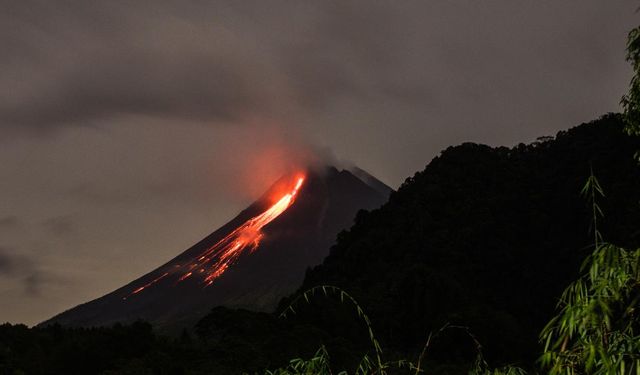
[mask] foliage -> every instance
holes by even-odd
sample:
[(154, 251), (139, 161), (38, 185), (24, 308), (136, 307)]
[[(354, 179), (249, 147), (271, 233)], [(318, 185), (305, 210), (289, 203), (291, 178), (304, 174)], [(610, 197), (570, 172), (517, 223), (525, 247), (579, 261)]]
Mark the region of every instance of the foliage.
[[(291, 360), (289, 366), (273, 370), (266, 370), (265, 375), (329, 375), (334, 374), (331, 370), (329, 355), (325, 347), (323, 345), (310, 360), (305, 360), (298, 358)], [(469, 371), (468, 375), (526, 375), (525, 371), (517, 367), (508, 366), (491, 370), (480, 354), (474, 367)], [(418, 375), (426, 372), (420, 368), (407, 361), (399, 361), (385, 365), (387, 368), (394, 367), (399, 370), (397, 373), (413, 374)], [(372, 375), (381, 373), (365, 355), (362, 362), (366, 364), (358, 367), (353, 373), (355, 375)], [(336, 375), (348, 375), (347, 371), (339, 371)]]
[(630, 251), (611, 244), (603, 243), (597, 227), (597, 219), (603, 215), (597, 201), (597, 197), (604, 197), (604, 192), (592, 172), (582, 191), (588, 198), (592, 207), (595, 250), (586, 260), (583, 266), (584, 275), (571, 284), (563, 293), (559, 303), (560, 313), (549, 322), (542, 332), (541, 337), (544, 343), (544, 353), (541, 359), (542, 364), (549, 369), (549, 374), (636, 374), (640, 373), (640, 336), (638, 332), (640, 328), (640, 249)]
[(627, 61), (631, 63), (634, 74), (630, 83), (629, 92), (622, 98), (621, 103), (623, 105), (626, 125), (626, 131), (630, 134), (640, 135), (640, 26), (630, 31), (627, 44)]
[(549, 366), (549, 374), (636, 374), (640, 372), (640, 320), (638, 315), (640, 306), (640, 249), (631, 251), (609, 244), (602, 244), (587, 260), (588, 269), (585, 275), (570, 285), (565, 291), (560, 300), (561, 311), (558, 316), (552, 319), (542, 332), (545, 347), (542, 362), (544, 366)]
[[(296, 359), (291, 360), (289, 365), (285, 368), (277, 369), (273, 371), (267, 370), (264, 375), (314, 375), (331, 374), (331, 371), (329, 363), (329, 356), (324, 346), (321, 346), (319, 350), (315, 353), (314, 357), (308, 360)], [(337, 375), (345, 374), (342, 372)]]
[[(470, 370), (469, 375), (524, 375), (525, 371), (517, 367), (507, 366), (497, 369), (490, 369), (482, 354), (482, 347), (468, 327), (454, 326), (447, 324), (434, 333), (429, 334), (427, 341), (415, 364), (408, 360), (402, 360), (382, 362), (382, 350), (375, 336), (370, 320), (367, 315), (355, 299), (345, 291), (338, 287), (327, 285), (314, 287), (302, 293), (280, 314), (280, 318), (286, 318), (289, 313), (296, 314), (294, 307), (302, 298), (309, 304), (311, 298), (315, 296), (317, 291), (322, 291), (323, 296), (338, 295), (341, 303), (348, 301), (354, 306), (358, 317), (365, 322), (370, 341), (375, 350), (376, 361), (372, 361), (366, 353), (355, 370), (354, 375), (386, 374), (390, 369), (405, 370), (403, 373), (418, 375), (425, 372), (422, 368), (421, 364), (433, 340), (450, 329), (463, 330), (474, 343), (477, 351), (477, 357), (474, 367)], [(297, 375), (308, 374), (327, 375), (332, 374), (328, 351), (322, 345), (311, 359), (305, 360), (298, 358), (291, 360), (288, 366), (273, 371), (267, 370), (264, 375)], [(340, 371), (337, 375), (348, 375), (348, 371)]]
[(201, 329), (201, 335), (193, 336), (185, 331), (180, 337), (166, 337), (156, 334), (148, 323), (138, 322), (129, 325), (95, 328), (73, 328), (56, 325), (30, 328), (23, 325), (0, 324), (0, 374), (158, 374), (211, 374), (214, 368), (216, 374), (239, 374), (241, 370), (253, 372), (266, 368), (285, 365), (289, 359), (299, 355), (306, 355), (315, 351), (324, 336), (316, 330), (290, 326), (270, 314), (259, 314), (238, 310), (216, 309), (208, 316), (225, 329)]
[(591, 207), (592, 221), (592, 230), (594, 237), (594, 242), (595, 248), (598, 248), (602, 240), (602, 235), (598, 229), (598, 219), (604, 216), (603, 212), (597, 201), (599, 197), (605, 197), (604, 192), (593, 172), (593, 168), (591, 168), (590, 175), (581, 191), (581, 193), (588, 201)]
[[(315, 295), (317, 291), (322, 291), (325, 296), (327, 296), (329, 292), (339, 295), (341, 303), (344, 303), (346, 299), (353, 305), (356, 310), (358, 317), (362, 319), (366, 325), (368, 331), (369, 339), (374, 349), (377, 368), (377, 370), (380, 374), (384, 374), (386, 368), (382, 361), (382, 349), (374, 334), (370, 319), (358, 303), (352, 296), (342, 289), (331, 285), (323, 285), (319, 286), (313, 287), (299, 295), (279, 316), (285, 318), (289, 312), (295, 314), (294, 306), (299, 300), (303, 298), (308, 302)], [(361, 368), (369, 363), (368, 357), (365, 356), (359, 367)]]

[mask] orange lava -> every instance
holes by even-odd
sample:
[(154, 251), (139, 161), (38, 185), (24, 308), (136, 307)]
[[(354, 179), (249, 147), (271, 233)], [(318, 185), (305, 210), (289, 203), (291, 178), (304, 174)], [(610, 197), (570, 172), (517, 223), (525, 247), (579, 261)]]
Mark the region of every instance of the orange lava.
[(122, 299), (126, 299), (132, 295), (136, 294), (147, 288), (152, 285), (159, 281), (170, 274), (168, 272), (167, 273), (166, 271), (165, 273), (148, 283), (136, 289), (127, 296)]
[[(262, 229), (289, 208), (294, 202), (299, 190), (304, 182), (306, 176), (299, 174), (295, 179), (295, 184), (282, 196), (264, 212), (246, 221), (236, 229), (190, 262), (181, 266), (176, 266), (177, 269), (182, 269), (184, 273), (178, 278), (179, 282), (196, 275), (202, 275), (205, 286), (210, 285), (227, 270), (230, 266), (234, 264), (245, 251), (252, 253), (258, 248), (264, 236)], [(164, 278), (169, 273), (166, 273), (147, 284), (134, 290), (128, 297), (142, 291)]]

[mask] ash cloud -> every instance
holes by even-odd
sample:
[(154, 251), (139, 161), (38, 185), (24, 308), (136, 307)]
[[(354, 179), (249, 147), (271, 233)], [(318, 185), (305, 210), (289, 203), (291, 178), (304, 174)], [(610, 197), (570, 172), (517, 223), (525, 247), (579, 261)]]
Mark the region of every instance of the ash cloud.
[[(151, 6), (138, 3), (66, 1), (59, 3), (30, 0), (5, 4), (0, 16), (0, 44), (5, 47), (0, 56), (0, 132), (47, 134), (65, 127), (129, 126), (121, 119), (128, 116), (148, 116), (177, 123), (194, 121), (211, 125), (248, 124), (252, 118), (271, 119), (300, 130), (308, 138), (337, 143), (346, 136), (342, 127), (357, 128), (371, 149), (389, 140), (388, 128), (397, 126), (403, 140), (461, 139), (460, 132), (468, 131), (467, 140), (510, 142), (535, 139), (538, 135), (599, 116), (616, 104), (625, 87), (605, 88), (603, 72), (612, 72), (616, 78), (624, 77), (624, 32), (634, 25), (631, 18), (620, 20), (638, 7), (632, 0), (614, 6), (596, 1), (533, 6), (501, 1), (489, 5), (466, 1), (387, 3), (356, 1), (329, 1), (303, 4), (284, 1), (205, 2), (161, 0)], [(596, 105), (611, 96), (608, 106)], [(620, 39), (616, 47), (610, 43), (614, 38)], [(593, 113), (580, 115), (588, 107)]]
[(7, 215), (9, 216), (0, 217), (0, 229), (8, 229), (6, 230), (18, 228), (17, 227), (21, 224), (17, 216), (13, 215)]
[(229, 44), (235, 43), (232, 36), (228, 37), (206, 27), (193, 28), (179, 17), (170, 14), (168, 3), (157, 3), (157, 9), (144, 9), (114, 5), (71, 1), (55, 4), (28, 1), (13, 3), (2, 15), (2, 44), (11, 47), (2, 54), (1, 63), (6, 73), (0, 78), (4, 88), (0, 108), (0, 119), (5, 126), (21, 126), (38, 129), (62, 126), (91, 125), (93, 121), (125, 114), (143, 114), (183, 118), (230, 119), (237, 112), (250, 107), (258, 107), (264, 98), (250, 81), (253, 74), (250, 67), (243, 67), (242, 56), (230, 49)]
[(218, 3), (158, 1), (152, 7), (120, 3), (69, 1), (56, 4), (29, 0), (8, 5), (0, 15), (0, 43), (8, 47), (0, 56), (0, 132), (47, 134), (64, 127), (122, 125), (121, 118), (128, 116), (148, 116), (180, 122), (185, 120), (211, 124), (250, 124), (252, 118), (272, 119), (289, 128), (304, 128), (305, 136), (324, 126), (343, 126), (339, 124), (318, 124), (318, 114), (334, 111), (333, 106), (343, 100), (408, 100), (428, 106), (435, 103), (435, 87), (414, 72), (418, 61), (406, 63), (407, 52), (413, 31), (406, 27), (402, 12), (389, 4), (365, 2), (321, 2), (310, 4), (292, 4), (283, 0), (268, 4), (264, 2)]
[(7, 274), (12, 271), (13, 271), (14, 266), (14, 262), (8, 255), (4, 254), (4, 249), (0, 247), (0, 274)]
[[(385, 21), (382, 11), (373, 5), (363, 7), (333, 3), (291, 7), (292, 14), (286, 17), (262, 2), (252, 2), (214, 6), (208, 3), (161, 1), (150, 7), (119, 3), (70, 1), (55, 4), (39, 1), (25, 1), (9, 4), (0, 16), (0, 42), (8, 47), (0, 56), (0, 65), (5, 73), (0, 78), (0, 121), (2, 126), (42, 130), (66, 126), (93, 125), (97, 121), (125, 115), (148, 115), (169, 118), (209, 121), (238, 121), (253, 115), (277, 115), (291, 111), (288, 107), (322, 108), (332, 97), (363, 92), (362, 75), (376, 72), (361, 70), (364, 61), (383, 66), (388, 31), (375, 27)], [(357, 34), (350, 30), (353, 15), (359, 23)], [(296, 31), (279, 30), (283, 21)], [(262, 15), (266, 15), (260, 24), (253, 21)]]
[(16, 279), (22, 284), (25, 295), (33, 297), (38, 296), (47, 277), (42, 271), (38, 269), (34, 262), (28, 257), (16, 254), (14, 250), (6, 247), (0, 247), (0, 278), (12, 279)]
[(43, 221), (42, 225), (50, 232), (56, 236), (66, 236), (75, 232), (76, 230), (76, 225), (75, 221), (71, 215), (63, 215), (59, 216), (52, 217)]

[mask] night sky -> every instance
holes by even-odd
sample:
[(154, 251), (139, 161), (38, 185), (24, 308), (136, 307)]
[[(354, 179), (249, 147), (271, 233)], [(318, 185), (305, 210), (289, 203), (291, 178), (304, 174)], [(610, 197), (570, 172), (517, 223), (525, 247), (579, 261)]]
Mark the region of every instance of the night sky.
[(395, 188), (449, 145), (470, 141), (509, 146), (533, 140), (619, 110), (619, 99), (626, 91), (632, 70), (624, 60), (626, 33), (639, 22), (638, 1), (257, 1), (156, 1), (152, 7), (139, 1), (0, 1), (0, 321), (32, 324), (117, 288), (172, 258), (234, 216), (288, 169), (314, 159), (357, 164)]

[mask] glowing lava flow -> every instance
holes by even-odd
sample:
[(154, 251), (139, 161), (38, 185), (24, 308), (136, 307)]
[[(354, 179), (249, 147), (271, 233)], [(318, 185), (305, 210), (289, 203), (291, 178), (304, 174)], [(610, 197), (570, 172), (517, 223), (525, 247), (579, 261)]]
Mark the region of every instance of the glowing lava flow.
[[(247, 250), (251, 253), (257, 249), (263, 237), (262, 228), (274, 220), (292, 205), (306, 177), (297, 177), (294, 187), (263, 213), (248, 220), (241, 225), (221, 240), (209, 248), (197, 258), (183, 266), (179, 265), (175, 267), (185, 271), (178, 279), (179, 283), (195, 274), (202, 274), (205, 286), (210, 285), (220, 276)], [(169, 274), (168, 272), (146, 284), (136, 289), (128, 295), (125, 299), (146, 289), (162, 279)]]

